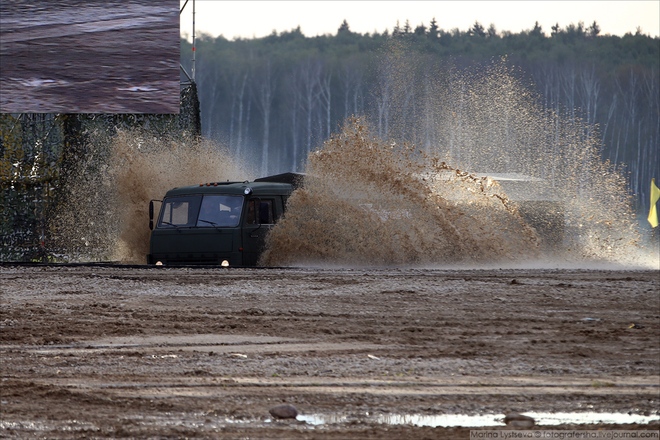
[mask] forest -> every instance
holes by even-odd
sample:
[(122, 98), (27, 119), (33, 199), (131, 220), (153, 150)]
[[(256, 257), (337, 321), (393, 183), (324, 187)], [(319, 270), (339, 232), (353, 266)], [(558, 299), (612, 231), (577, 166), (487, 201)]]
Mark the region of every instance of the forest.
[[(317, 149), (352, 116), (364, 117), (376, 136), (394, 144), (408, 143), (472, 172), (529, 172), (512, 163), (511, 157), (531, 154), (538, 147), (558, 155), (563, 154), (558, 141), (570, 127), (572, 148), (597, 148), (602, 158), (628, 179), (629, 190), (638, 213), (648, 210), (649, 184), (660, 168), (660, 39), (641, 32), (622, 36), (602, 35), (598, 23), (555, 25), (548, 32), (536, 23), (518, 34), (475, 23), (469, 30), (440, 30), (434, 17), (427, 25), (396, 24), (391, 32), (364, 34), (352, 32), (348, 22), (339, 23), (336, 34), (306, 38), (298, 28), (260, 38), (230, 40), (206, 35), (196, 36), (194, 66), (192, 44), (186, 37), (181, 39), (182, 83), (189, 82), (187, 75), (194, 76), (202, 123), (191, 115), (190, 86), (182, 87), (182, 115), (110, 115), (0, 114), (0, 179), (2, 186), (1, 260), (27, 259), (52, 253), (47, 244), (57, 242), (51, 219), (73, 178), (82, 179), (100, 188), (109, 141), (117, 130), (138, 127), (156, 139), (182, 132), (198, 132), (249, 165), (253, 178), (288, 171), (303, 171), (308, 154)], [(537, 164), (540, 173), (549, 172)]]
[[(597, 133), (603, 158), (629, 175), (631, 192), (641, 200), (647, 200), (650, 180), (660, 169), (660, 39), (643, 34), (641, 30), (623, 36), (601, 35), (597, 22), (553, 26), (548, 35), (537, 23), (521, 33), (501, 32), (492, 25), (486, 27), (477, 22), (468, 30), (441, 30), (433, 17), (427, 26), (396, 25), (391, 33), (355, 34), (345, 20), (334, 35), (305, 37), (299, 28), (262, 38), (230, 40), (203, 35), (197, 38), (195, 68), (201, 106), (202, 134), (227, 146), (232, 153), (254, 164), (256, 173), (262, 175), (303, 169), (307, 154), (317, 148), (351, 115), (366, 116), (380, 138), (399, 138), (439, 153), (448, 149), (447, 136), (438, 136), (437, 115), (443, 108), (456, 111), (457, 93), (445, 94), (436, 86), (442, 77), (458, 79), (451, 84), (468, 84), (460, 78), (474, 76), (498, 63), (507, 65), (507, 75), (522, 85), (514, 92), (533, 95), (533, 104), (552, 111), (570, 122), (581, 121), (588, 130)], [(183, 38), (181, 64), (191, 70), (192, 43)], [(430, 101), (437, 124), (428, 124)], [(483, 105), (494, 105), (494, 101), (486, 98)]]

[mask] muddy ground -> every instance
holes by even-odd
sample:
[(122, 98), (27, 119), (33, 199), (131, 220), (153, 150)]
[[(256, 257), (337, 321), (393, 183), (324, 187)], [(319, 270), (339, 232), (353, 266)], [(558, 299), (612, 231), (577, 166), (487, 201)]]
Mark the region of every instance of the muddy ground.
[(34, 2), (20, 0), (1, 3), (0, 63), (2, 90), (0, 97), (0, 111), (11, 113), (179, 113), (179, 65), (180, 51), (178, 2), (172, 1), (155, 3), (144, 0), (134, 0), (130, 2), (89, 0)]
[[(469, 438), (470, 429), (509, 429), (497, 418), (510, 411), (531, 412), (617, 413), (647, 416), (647, 421), (580, 425), (563, 423), (543, 429), (658, 429), (660, 416), (660, 282), (658, 271), (502, 269), (470, 270), (408, 269), (217, 269), (0, 265), (1, 312), (0, 351), (2, 369), (0, 438), (157, 438), (396, 439)], [(437, 427), (397, 424), (398, 416), (491, 415), (494, 427)], [(281, 402), (296, 405), (300, 420), (272, 421), (268, 409)]]

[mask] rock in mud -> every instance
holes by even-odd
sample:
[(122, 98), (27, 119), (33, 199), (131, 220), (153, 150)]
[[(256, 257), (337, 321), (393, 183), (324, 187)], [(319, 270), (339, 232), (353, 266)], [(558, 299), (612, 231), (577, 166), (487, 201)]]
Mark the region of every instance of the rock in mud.
[(530, 428), (535, 425), (535, 419), (531, 417), (522, 414), (516, 413), (508, 413), (504, 418), (504, 422), (508, 427), (515, 428)]
[(274, 407), (269, 410), (269, 412), (274, 418), (281, 419), (294, 419), (297, 417), (298, 413), (297, 409), (293, 405), (289, 404), (282, 404)]

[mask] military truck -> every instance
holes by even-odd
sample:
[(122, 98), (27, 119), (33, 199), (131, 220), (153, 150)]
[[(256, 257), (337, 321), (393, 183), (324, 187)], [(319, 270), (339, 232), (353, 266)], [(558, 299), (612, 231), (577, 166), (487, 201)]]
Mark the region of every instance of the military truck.
[[(149, 205), (149, 226), (151, 230), (150, 249), (147, 259), (147, 264), (164, 265), (218, 265), (226, 267), (255, 266), (264, 247), (266, 235), (285, 211), (287, 198), (295, 188), (302, 184), (303, 174), (285, 173), (242, 182), (234, 181), (205, 183), (198, 185), (175, 188), (168, 191), (163, 200), (152, 200)], [(154, 202), (161, 202), (160, 211), (154, 225)]]
[(476, 173), (477, 177), (487, 178), (496, 181), (510, 200), (516, 203), (518, 211), (525, 222), (535, 230), (539, 236), (541, 248), (544, 252), (551, 252), (563, 249), (563, 242), (566, 234), (565, 205), (557, 190), (551, 186), (547, 180), (517, 173)]
[[(496, 182), (500, 189), (496, 190), (516, 206), (518, 213), (527, 226), (533, 228), (538, 235), (540, 250), (547, 255), (562, 250), (566, 233), (565, 202), (548, 180), (519, 173), (490, 173), (483, 173), (461, 174), (471, 178), (484, 179), (487, 187)], [(441, 182), (446, 181), (451, 181), (456, 178), (456, 171), (444, 171), (439, 173), (420, 176)], [(471, 203), (471, 199), (464, 193), (459, 192), (446, 195), (449, 201), (459, 206)]]

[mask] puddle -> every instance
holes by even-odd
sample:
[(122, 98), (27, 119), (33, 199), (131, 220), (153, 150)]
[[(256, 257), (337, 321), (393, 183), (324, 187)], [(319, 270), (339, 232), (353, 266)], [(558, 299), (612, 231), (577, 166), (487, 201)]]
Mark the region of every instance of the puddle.
[[(258, 354), (278, 352), (341, 351), (361, 351), (377, 349), (378, 345), (358, 342), (324, 343), (289, 338), (265, 336), (242, 335), (206, 334), (187, 335), (123, 336), (84, 341), (71, 344), (38, 346), (31, 345), (20, 347), (41, 354), (51, 354), (80, 352), (91, 353), (98, 351), (128, 349), (126, 350), (145, 349), (157, 351), (169, 351), (175, 349), (182, 351), (203, 351), (228, 354), (232, 356), (246, 358)], [(151, 355), (155, 358), (163, 358), (172, 356)], [(0, 345), (0, 350), (10, 346)]]
[[(369, 423), (376, 423), (392, 425), (407, 425), (429, 427), (474, 427), (503, 426), (504, 414), (466, 415), (462, 414), (427, 415), (415, 414), (389, 414), (371, 415), (367, 414), (363, 417), (358, 417), (354, 419), (344, 415), (335, 415), (313, 414), (311, 415), (298, 415), (297, 420), (312, 425), (337, 424), (346, 423), (349, 419)], [(594, 412), (576, 413), (555, 413), (527, 412), (524, 414), (533, 417), (538, 425), (583, 424), (647, 424), (651, 422), (660, 420), (660, 415), (647, 416), (638, 414), (618, 413), (598, 413)]]
[(536, 419), (538, 424), (547, 425), (570, 424), (596, 424), (600, 423), (613, 424), (647, 424), (653, 421), (660, 421), (660, 414), (646, 416), (638, 414), (618, 413), (535, 413), (531, 412), (526, 414)]
[(431, 415), (409, 414), (385, 414), (376, 417), (376, 421), (381, 424), (398, 425), (407, 425), (431, 427), (454, 427), (458, 426), (467, 427), (496, 426), (505, 425), (502, 421), (504, 415), (498, 415), (492, 414), (471, 416), (458, 414), (456, 415)]
[(296, 420), (307, 423), (309, 425), (339, 424), (345, 423), (352, 419), (345, 415), (328, 415), (314, 414), (310, 415), (304, 414), (296, 416)]

